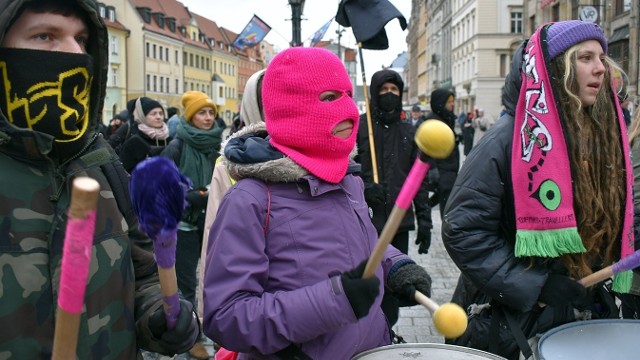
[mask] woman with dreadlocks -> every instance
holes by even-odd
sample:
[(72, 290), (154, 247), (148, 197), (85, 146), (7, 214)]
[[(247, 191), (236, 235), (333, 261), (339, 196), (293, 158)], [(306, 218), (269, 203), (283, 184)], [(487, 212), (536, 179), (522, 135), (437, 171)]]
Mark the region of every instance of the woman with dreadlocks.
[[(527, 358), (531, 356), (535, 335), (562, 324), (582, 319), (619, 317), (619, 310), (610, 291), (602, 284), (589, 288), (582, 287), (578, 280), (633, 253), (633, 210), (632, 191), (633, 177), (624, 122), (610, 75), (613, 70), (621, 71), (607, 55), (607, 41), (601, 29), (595, 24), (573, 20), (542, 25), (517, 51), (503, 90), (503, 100), (508, 112), (487, 133), (465, 161), (449, 198), (442, 227), (443, 242), (450, 256), (462, 272), (452, 300), (470, 310), (470, 323), (465, 334), (448, 342), (492, 352), (510, 359)], [(632, 277), (629, 271), (617, 274), (613, 280), (613, 292), (629, 293)]]

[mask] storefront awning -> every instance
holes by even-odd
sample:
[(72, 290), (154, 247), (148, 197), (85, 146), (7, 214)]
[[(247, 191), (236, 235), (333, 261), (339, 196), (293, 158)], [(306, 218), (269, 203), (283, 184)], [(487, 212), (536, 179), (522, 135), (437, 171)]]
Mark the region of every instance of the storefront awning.
[(615, 30), (614, 29), (613, 35), (609, 38), (608, 42), (610, 43), (614, 43), (618, 41), (628, 40), (629, 38), (630, 29), (628, 25), (622, 27)]

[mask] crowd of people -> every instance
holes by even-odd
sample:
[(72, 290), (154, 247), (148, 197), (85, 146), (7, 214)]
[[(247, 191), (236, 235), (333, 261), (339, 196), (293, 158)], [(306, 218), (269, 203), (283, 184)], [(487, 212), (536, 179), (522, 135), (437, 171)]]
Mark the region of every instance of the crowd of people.
[[(430, 297), (432, 277), (408, 255), (410, 232), (415, 231), (418, 256), (428, 253), (433, 239), (432, 208), (438, 205), (444, 246), (461, 273), (452, 301), (479, 312), (470, 314), (467, 332), (447, 343), (488, 351), (512, 359), (535, 357), (537, 338), (555, 326), (584, 319), (639, 318), (639, 279), (633, 270), (617, 274), (612, 281), (585, 288), (578, 280), (635, 252), (640, 216), (640, 174), (637, 158), (640, 115), (629, 124), (624, 103), (628, 98), (616, 89), (610, 73), (622, 71), (607, 54), (608, 42), (598, 25), (575, 20), (544, 24), (517, 49), (503, 89), (504, 114), (496, 122), (480, 108), (454, 115), (455, 94), (449, 88), (432, 91), (427, 115), (416, 104), (407, 117), (402, 108), (403, 80), (399, 73), (386, 69), (372, 73), (367, 113), (360, 115), (353, 99), (354, 88), (340, 58), (323, 48), (292, 47), (277, 54), (266, 68), (248, 79), (239, 114), (228, 139), (216, 105), (205, 92), (185, 91), (180, 107), (167, 108), (151, 97), (134, 98), (105, 125), (101, 118), (106, 85), (107, 31), (93, 1), (36, 0), (1, 2), (0, 45), (2, 74), (0, 107), (0, 266), (3, 270), (0, 323), (13, 325), (0, 329), (0, 353), (6, 358), (51, 358), (71, 181), (78, 176), (89, 176), (100, 183), (89, 278), (80, 318), (77, 358), (136, 359), (142, 350), (167, 355), (187, 353), (204, 360), (212, 356), (203, 345), (206, 336), (220, 346), (216, 358), (348, 359), (361, 352), (403, 341), (392, 329), (402, 306), (414, 306), (416, 290)], [(175, 269), (179, 291), (179, 310), (175, 327), (166, 324), (152, 241), (140, 229), (129, 198), (129, 174), (145, 159), (158, 156), (169, 158), (193, 186), (185, 190), (185, 209), (178, 227)], [(463, 160), (458, 145), (445, 159), (429, 159), (431, 167), (373, 276), (363, 278), (364, 270), (420, 150), (413, 140), (418, 127), (427, 120), (441, 121), (462, 134)], [(56, 94), (32, 94), (35, 84), (60, 82), (60, 75), (72, 71), (85, 74), (60, 83)], [(72, 115), (59, 104), (74, 105)]]

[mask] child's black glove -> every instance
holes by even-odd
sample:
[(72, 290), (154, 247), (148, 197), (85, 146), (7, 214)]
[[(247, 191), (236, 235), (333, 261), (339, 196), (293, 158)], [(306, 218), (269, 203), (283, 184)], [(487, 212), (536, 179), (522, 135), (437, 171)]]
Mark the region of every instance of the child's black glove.
[(364, 317), (369, 313), (370, 309), (379, 293), (379, 289), (380, 283), (379, 279), (375, 276), (363, 279), (362, 277), (367, 261), (366, 259), (355, 268), (346, 272), (341, 275), (342, 286), (357, 319)]
[(416, 305), (415, 296), (416, 289), (429, 298), (431, 295), (431, 285), (432, 281), (429, 275), (423, 267), (412, 262), (401, 267), (389, 276), (387, 287), (406, 305)]

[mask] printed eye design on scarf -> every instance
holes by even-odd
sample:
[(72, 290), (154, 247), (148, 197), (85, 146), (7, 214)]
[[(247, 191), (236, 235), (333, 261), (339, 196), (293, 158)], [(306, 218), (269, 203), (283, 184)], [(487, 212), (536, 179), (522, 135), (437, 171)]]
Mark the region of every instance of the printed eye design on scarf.
[[(0, 54), (0, 109), (13, 125), (20, 128), (26, 128), (50, 135), (59, 143), (72, 142), (82, 137), (87, 130), (89, 121), (90, 90), (92, 81), (91, 70), (91, 59), (89, 55), (18, 49), (1, 49)], [(24, 64), (33, 61), (39, 61), (38, 71), (28, 71), (29, 67), (33, 69), (34, 64)]]
[(541, 183), (539, 187), (532, 195), (532, 197), (538, 200), (547, 210), (552, 211), (556, 210), (561, 204), (562, 196), (560, 189), (557, 183), (550, 179), (547, 179)]

